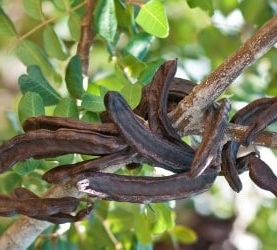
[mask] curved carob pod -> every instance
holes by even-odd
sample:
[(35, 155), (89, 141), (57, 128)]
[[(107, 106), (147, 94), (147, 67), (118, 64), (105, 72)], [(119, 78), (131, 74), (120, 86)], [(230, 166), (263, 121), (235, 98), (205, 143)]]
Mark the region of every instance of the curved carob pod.
[(276, 176), (271, 169), (266, 163), (256, 156), (252, 154), (248, 156), (247, 161), (248, 159), (249, 175), (250, 177), (253, 182), (258, 186), (263, 189), (272, 192), (276, 197), (277, 195), (277, 178)]
[(102, 170), (111, 166), (127, 164), (133, 162), (141, 162), (137, 159), (138, 155), (133, 149), (128, 148), (124, 150), (116, 153), (103, 156), (99, 158), (93, 159), (88, 160), (73, 164), (65, 165), (58, 166), (50, 170), (43, 175), (41, 178), (49, 183), (60, 183), (65, 182), (69, 180), (74, 176), (87, 171), (94, 172)]
[(162, 137), (183, 148), (183, 150), (191, 153), (193, 155), (194, 151), (189, 145), (182, 141), (180, 137), (172, 126), (171, 122), (168, 117), (167, 112), (167, 103), (170, 86), (174, 78), (177, 68), (177, 60), (166, 61), (163, 65), (162, 64), (154, 76), (152, 81), (149, 87), (149, 95), (148, 99), (149, 105), (148, 122), (150, 130), (154, 133), (158, 134)]
[(136, 116), (119, 92), (108, 92), (105, 97), (105, 104), (110, 116), (128, 145), (135, 149), (138, 153), (150, 161), (154, 165), (175, 172), (183, 172), (188, 171), (194, 155), (191, 151), (187, 151), (182, 147), (171, 142), (153, 133), (143, 124), (143, 120)]
[[(230, 186), (234, 191), (239, 192), (242, 188), (242, 184), (240, 180), (236, 166), (236, 159), (239, 147), (240, 147), (240, 143), (233, 141), (231, 141), (226, 143), (223, 147), (222, 152), (222, 172)], [(264, 98), (254, 101), (243, 108), (236, 113), (233, 117), (230, 122), (233, 123), (243, 125), (248, 125), (253, 123), (258, 115), (262, 113), (266, 109), (270, 107), (276, 100), (272, 98)]]
[[(56, 224), (71, 223), (79, 221), (84, 219), (90, 214), (93, 209), (93, 205), (88, 206), (88, 207), (77, 212), (75, 216), (74, 216), (70, 214), (62, 213), (50, 214), (44, 214), (34, 215), (30, 212), (29, 217), (39, 220), (47, 221)], [(22, 187), (18, 187), (13, 190), (12, 195), (14, 197), (17, 199), (25, 200), (33, 198), (40, 198), (39, 196), (27, 189)]]
[(217, 171), (213, 169), (208, 169), (200, 176), (194, 179), (189, 179), (184, 173), (163, 177), (148, 177), (126, 176), (114, 174), (97, 172), (96, 173), (90, 172), (79, 174), (75, 179), (77, 188), (81, 192), (87, 193), (88, 195), (102, 199), (118, 201), (122, 201), (138, 203), (145, 203), (158, 202), (188, 198), (206, 191), (211, 187), (217, 176)]
[(215, 110), (213, 107), (209, 108), (205, 113), (205, 117), (204, 119), (205, 125), (204, 134), (203, 132), (202, 140), (196, 152), (190, 169), (188, 174), (191, 178), (198, 176), (210, 165), (217, 155), (220, 149), (220, 143), (224, 137), (224, 133), (226, 129), (228, 124), (228, 120), (229, 112), (231, 108), (231, 102), (227, 99), (223, 99), (220, 104), (219, 108)]
[(120, 137), (112, 136), (94, 132), (70, 129), (60, 129), (53, 131), (42, 129), (31, 131), (24, 134), (16, 136), (2, 145), (0, 148), (0, 173), (4, 172), (10, 167), (19, 161), (23, 161), (31, 157), (34, 157), (38, 159), (72, 153), (76, 153), (92, 155), (104, 155), (120, 151), (126, 148), (127, 146), (124, 140)]
[[(34, 193), (29, 190), (25, 188), (20, 187), (13, 190), (12, 196), (8, 196), (0, 195), (0, 216), (4, 216), (9, 217), (17, 214), (21, 214), (36, 219), (50, 222), (55, 224), (59, 224), (71, 222), (75, 222), (84, 219), (92, 211), (93, 207), (92, 205), (86, 208), (81, 210), (74, 216), (70, 214), (76, 210), (78, 205), (82, 201), (88, 202), (88, 199), (80, 199), (72, 197), (52, 198), (41, 198)], [(5, 202), (10, 203), (5, 205)]]
[(270, 106), (267, 108), (266, 108), (256, 116), (254, 121), (250, 125), (246, 132), (246, 136), (245, 145), (248, 146), (252, 140), (254, 136), (264, 129), (272, 123), (276, 121), (277, 117), (277, 97), (273, 97), (275, 98), (270, 98), (270, 102), (269, 100)]
[(71, 118), (66, 117), (44, 116), (40, 116), (36, 117), (31, 117), (25, 120), (22, 126), (24, 131), (26, 132), (34, 130), (42, 129), (53, 130), (57, 130), (63, 128), (78, 130), (86, 131), (95, 132), (107, 135), (118, 135), (118, 131), (113, 123), (90, 123)]

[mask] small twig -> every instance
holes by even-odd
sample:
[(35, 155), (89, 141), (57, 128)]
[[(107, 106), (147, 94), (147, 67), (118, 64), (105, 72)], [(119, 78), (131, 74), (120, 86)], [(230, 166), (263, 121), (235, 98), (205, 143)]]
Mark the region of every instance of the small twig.
[(92, 24), (92, 20), (93, 12), (96, 2), (97, 1), (92, 0), (88, 0), (86, 6), (86, 11), (81, 24), (81, 36), (78, 45), (77, 50), (77, 54), (79, 54), (81, 58), (82, 64), (82, 70), (84, 75), (88, 75), (89, 60), (90, 50), (94, 36), (95, 35), (93, 29)]
[(173, 123), (173, 126), (183, 133), (193, 128), (198, 122), (204, 120), (198, 115), (202, 113), (203, 109), (217, 99), (222, 93), (241, 73), (245, 68), (250, 66), (265, 54), (277, 41), (277, 16), (275, 16), (265, 24), (248, 40), (234, 53), (228, 58), (204, 80), (197, 86), (193, 90), (193, 91), (180, 102), (176, 109), (171, 112), (170, 117)]

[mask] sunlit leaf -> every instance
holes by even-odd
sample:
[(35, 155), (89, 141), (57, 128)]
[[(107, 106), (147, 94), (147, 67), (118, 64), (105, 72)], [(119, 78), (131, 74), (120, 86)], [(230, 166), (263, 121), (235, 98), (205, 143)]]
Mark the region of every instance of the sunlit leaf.
[(138, 239), (142, 244), (146, 245), (151, 242), (152, 239), (151, 234), (150, 225), (148, 220), (147, 219), (145, 214), (143, 213), (139, 213), (134, 219), (134, 226), (135, 234)]
[(175, 227), (170, 230), (170, 232), (180, 243), (187, 244), (191, 244), (197, 241), (197, 236), (195, 232), (191, 229), (187, 227), (179, 225), (176, 225)]
[(41, 0), (23, 0), (23, 5), (26, 12), (29, 16), (37, 20), (43, 20), (43, 16), (41, 4)]
[(168, 22), (163, 3), (159, 0), (152, 0), (145, 3), (147, 4), (142, 5), (140, 10), (135, 20), (144, 30), (150, 34), (151, 34), (158, 37), (163, 38), (167, 37), (169, 32), (169, 27)]
[(82, 67), (82, 65), (80, 57), (78, 55), (74, 55), (70, 60), (66, 69), (66, 74), (65, 79), (67, 88), (69, 92), (73, 97), (77, 98), (81, 98), (81, 97), (85, 90), (84, 90), (83, 86)]
[(68, 26), (71, 36), (75, 41), (79, 41), (80, 37), (80, 32), (81, 32), (80, 28), (81, 24), (81, 19), (79, 15), (73, 12), (74, 13), (71, 13), (68, 19)]
[(65, 47), (64, 45), (55, 32), (52, 27), (48, 25), (49, 26), (46, 26), (43, 32), (43, 36), (44, 46), (46, 53), (51, 57), (52, 57), (56, 58), (60, 60), (64, 60), (68, 57), (69, 53), (65, 51)]
[(78, 118), (78, 109), (75, 101), (70, 98), (64, 98), (60, 100), (60, 101), (55, 108), (53, 114), (54, 116), (67, 117)]
[(155, 233), (160, 234), (167, 230), (172, 228), (174, 224), (174, 222), (171, 209), (169, 208), (168, 204), (164, 203), (156, 203), (158, 204), (154, 204), (153, 206), (155, 210), (156, 220), (152, 229), (153, 233)]
[(126, 75), (130, 78), (135, 78), (144, 70), (146, 66), (144, 62), (133, 56), (129, 54), (119, 60), (119, 64), (122, 66), (118, 69), (120, 69), (123, 71), (122, 74)]
[(141, 98), (141, 88), (142, 88), (140, 84), (127, 84), (129, 85), (125, 85), (121, 91), (121, 93), (125, 99), (131, 107), (132, 109), (136, 107), (139, 103)]
[(89, 94), (90, 93), (86, 93), (82, 96), (82, 100), (81, 107), (85, 109), (86, 110), (94, 112), (101, 112), (105, 110), (105, 106), (104, 104), (103, 97)]
[(44, 115), (45, 113), (43, 100), (40, 95), (34, 92), (26, 92), (26, 94), (24, 94), (19, 102), (18, 107), (18, 114), (20, 122), (23, 123), (27, 118), (31, 117), (35, 117), (40, 115)]
[(97, 33), (101, 36), (107, 41), (111, 43), (114, 41), (115, 36), (117, 28), (117, 21), (116, 17), (114, 1), (112, 0), (102, 0), (97, 2), (97, 5), (95, 11), (95, 17), (94, 22), (96, 27)]
[[(125, 78), (122, 82), (119, 76), (118, 78), (118, 75), (111, 75), (107, 76), (98, 80), (99, 81), (97, 81), (93, 83), (99, 86), (102, 86), (110, 90), (119, 91), (123, 88), (124, 85), (124, 80), (126, 82), (126, 80)], [(88, 92), (90, 88), (91, 87), (89, 87)]]
[(13, 38), (15, 38), (17, 36), (16, 31), (14, 25), (10, 19), (5, 13), (1, 7), (0, 9), (0, 37)]
[(39, 94), (43, 100), (45, 106), (57, 104), (61, 98), (59, 94), (56, 91), (50, 84), (46, 79), (42, 73), (41, 69), (36, 65), (32, 65), (27, 68), (27, 75), (21, 75), (19, 78), (19, 84), (21, 91), (23, 94), (29, 92), (34, 92)]

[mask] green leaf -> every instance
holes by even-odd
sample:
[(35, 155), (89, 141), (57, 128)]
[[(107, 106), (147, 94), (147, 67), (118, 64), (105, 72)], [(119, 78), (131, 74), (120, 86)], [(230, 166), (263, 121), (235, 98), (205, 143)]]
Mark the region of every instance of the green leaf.
[(97, 1), (97, 5), (95, 10), (95, 14), (94, 23), (96, 27), (97, 33), (102, 37), (109, 43), (113, 43), (115, 36), (117, 28), (117, 22), (115, 8), (114, 1), (112, 0), (100, 0), (102, 1)]
[(58, 103), (61, 98), (61, 97), (49, 83), (46, 79), (42, 73), (41, 69), (36, 65), (32, 65), (27, 68), (27, 71), (28, 75), (21, 75), (19, 78), (19, 83), (21, 91), (24, 94), (28, 92), (35, 92), (39, 94), (43, 100), (45, 106), (54, 105)]
[(56, 76), (55, 75), (55, 71), (54, 69), (48, 60), (48, 59), (43, 50), (36, 45), (36, 44), (31, 41), (27, 40), (23, 40), (16, 48), (16, 53), (18, 57), (26, 66), (35, 65), (39, 65), (41, 68), (44, 74), (50, 77)]
[(187, 244), (191, 244), (196, 242), (197, 238), (197, 236), (195, 232), (191, 229), (184, 226), (178, 225), (177, 225), (171, 230), (170, 231), (171, 235), (175, 237), (180, 243)]
[(154, 75), (158, 68), (164, 63), (164, 59), (157, 59), (159, 60), (149, 63), (147, 66), (141, 73), (139, 77), (138, 82), (139, 82), (145, 85), (149, 84), (151, 82)]
[(172, 211), (169, 207), (167, 203), (156, 203), (158, 204), (153, 204), (153, 206), (155, 210), (156, 217), (156, 221), (152, 229), (152, 232), (158, 234), (160, 234), (167, 230), (172, 228), (174, 224), (173, 216), (172, 215)]
[(98, 113), (87, 111), (86, 111), (82, 117), (81, 120), (87, 122), (96, 123), (100, 123), (101, 121), (101, 120)]
[(141, 60), (144, 59), (147, 54), (152, 43), (154, 39), (153, 36), (150, 35), (145, 33), (140, 33), (136, 34), (131, 38), (126, 46), (126, 51), (133, 56)]
[(40, 116), (45, 114), (44, 105), (43, 101), (40, 95), (36, 93), (32, 92), (26, 92), (22, 97), (18, 105), (18, 114), (20, 122), (23, 123), (27, 118), (32, 117)]
[(67, 88), (70, 94), (74, 97), (80, 99), (85, 91), (83, 87), (82, 67), (82, 65), (81, 60), (79, 55), (74, 55), (70, 60), (70, 61), (67, 66), (66, 71), (65, 79)]
[(129, 85), (125, 85), (121, 91), (121, 93), (125, 99), (131, 107), (133, 109), (139, 104), (141, 97), (141, 88), (142, 88), (140, 84), (127, 84)]
[(64, 98), (60, 100), (60, 101), (55, 108), (53, 114), (54, 116), (67, 117), (77, 118), (78, 120), (78, 109), (75, 101), (70, 98)]
[[(125, 78), (122, 82), (122, 79), (117, 75), (109, 75), (93, 83), (99, 86), (102, 86), (110, 90), (116, 91), (120, 91), (127, 82), (128, 85), (128, 83)], [(90, 88), (93, 88), (89, 86), (88, 92)], [(92, 83), (91, 85), (93, 85)]]
[(23, 5), (26, 12), (29, 16), (37, 20), (41, 20), (40, 21), (44, 19), (41, 6), (41, 0), (23, 0)]
[(200, 0), (187, 0), (187, 2), (190, 8), (193, 8), (198, 7), (205, 11), (210, 15), (208, 16), (212, 16), (214, 14), (214, 10), (212, 1), (210, 0), (204, 0), (206, 1)]
[(65, 51), (65, 47), (63, 43), (59, 38), (55, 32), (52, 28), (52, 27), (48, 25), (45, 29), (44, 28), (43, 35), (44, 47), (47, 54), (51, 57), (58, 58), (56, 59), (63, 60), (67, 59), (68, 55), (69, 55), (67, 51)]
[(103, 97), (89, 94), (90, 93), (85, 93), (82, 97), (82, 101), (81, 106), (82, 108), (88, 111), (97, 112), (101, 112), (105, 110), (105, 106), (104, 104)]
[(118, 61), (121, 66), (120, 68), (123, 72), (121, 73), (126, 75), (130, 78), (132, 78), (132, 77), (136, 78), (146, 66), (142, 61), (129, 54), (130, 55), (124, 56), (126, 57), (121, 58)]
[(167, 17), (166, 15), (164, 6), (160, 0), (152, 0), (141, 6), (141, 8), (135, 20), (146, 32), (151, 34), (157, 37), (164, 38), (168, 36), (169, 32), (169, 27)]
[(147, 219), (146, 215), (142, 213), (140, 213), (134, 217), (134, 229), (135, 234), (140, 242), (144, 245), (145, 245), (151, 242), (152, 238), (151, 235), (152, 235), (151, 233), (149, 221)]
[(1, 7), (0, 10), (0, 37), (3, 38), (1, 37), (11, 38), (15, 38), (17, 35), (13, 22), (10, 19), (5, 13)]
[(79, 15), (75, 13), (71, 13), (68, 19), (68, 26), (72, 39), (76, 41), (79, 41), (80, 37), (81, 30), (80, 29), (81, 23), (81, 19)]
[(39, 160), (35, 160), (31, 158), (32, 159), (25, 160), (27, 161), (17, 163), (15, 167), (13, 167), (13, 171), (19, 174), (20, 175), (25, 175), (30, 173), (40, 165), (40, 161)]

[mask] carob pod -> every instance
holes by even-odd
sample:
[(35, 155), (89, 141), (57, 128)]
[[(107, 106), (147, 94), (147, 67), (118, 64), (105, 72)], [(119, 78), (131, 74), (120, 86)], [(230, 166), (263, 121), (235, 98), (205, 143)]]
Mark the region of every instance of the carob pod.
[(56, 224), (71, 222), (75, 222), (80, 220), (86, 217), (92, 210), (94, 206), (89, 206), (86, 208), (81, 210), (74, 216), (70, 214), (76, 210), (78, 205), (82, 201), (88, 202), (88, 199), (80, 199), (72, 197), (52, 198), (41, 198), (29, 190), (25, 188), (15, 188), (11, 197), (3, 195), (0, 195), (0, 216), (4, 216), (8, 217), (13, 216), (17, 214), (21, 214), (35, 219), (47, 221)]
[(138, 158), (138, 154), (131, 149), (128, 148), (124, 150), (116, 153), (103, 156), (99, 158), (93, 159), (88, 160), (73, 164), (65, 165), (58, 166), (50, 170), (43, 175), (42, 179), (50, 183), (60, 183), (65, 182), (71, 179), (75, 175), (79, 174), (82, 172), (90, 171), (93, 172), (102, 170), (111, 166), (119, 165), (134, 162), (139, 162)]
[(229, 99), (223, 99), (218, 109), (214, 110), (214, 107), (209, 108), (205, 113), (204, 119), (205, 125), (204, 134), (203, 132), (202, 140), (195, 154), (190, 170), (187, 174), (191, 177), (195, 177), (198, 176), (211, 164), (212, 160), (216, 158), (220, 148), (221, 142), (224, 136), (224, 133), (227, 127), (228, 123), (228, 117), (231, 106)]
[[(230, 186), (234, 191), (239, 192), (242, 188), (242, 184), (240, 180), (236, 166), (236, 161), (238, 150), (240, 146), (240, 143), (233, 141), (231, 141), (226, 143), (223, 147), (222, 154), (222, 172)], [(236, 113), (233, 117), (230, 122), (233, 123), (243, 125), (249, 125), (253, 123), (258, 115), (262, 113), (266, 109), (276, 102), (276, 99), (270, 98), (264, 98), (254, 101), (243, 108)]]
[(153, 133), (143, 124), (143, 120), (136, 116), (119, 92), (108, 92), (105, 97), (105, 104), (110, 116), (128, 145), (135, 149), (138, 153), (149, 160), (153, 165), (164, 168), (171, 171), (178, 172), (183, 172), (188, 171), (194, 155), (194, 153), (190, 151), (184, 150), (184, 147), (175, 144)]
[(211, 187), (217, 176), (217, 171), (213, 169), (208, 169), (199, 177), (192, 179), (187, 177), (184, 173), (163, 177), (148, 177), (126, 176), (114, 174), (97, 172), (89, 172), (78, 175), (75, 180), (77, 188), (81, 192), (87, 193), (88, 195), (102, 199), (118, 201), (122, 201), (138, 203), (145, 203), (158, 202), (188, 198), (206, 191)]
[(59, 129), (54, 131), (43, 129), (33, 131), (29, 131), (24, 134), (16, 136), (2, 145), (0, 148), (0, 173), (2, 173), (17, 162), (26, 160), (31, 157), (38, 159), (72, 153), (76, 153), (92, 155), (104, 155), (117, 152), (127, 148), (125, 141), (120, 137), (112, 136), (90, 131), (86, 131), (70, 129)]

